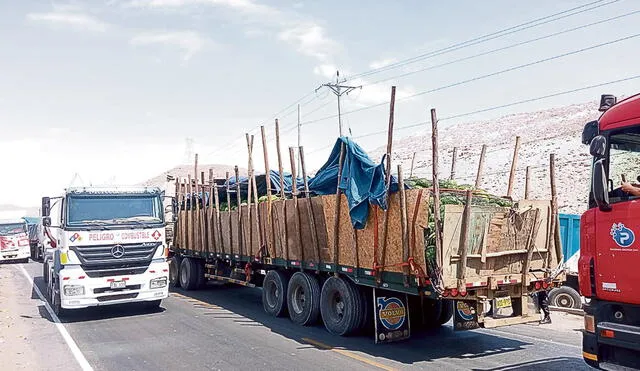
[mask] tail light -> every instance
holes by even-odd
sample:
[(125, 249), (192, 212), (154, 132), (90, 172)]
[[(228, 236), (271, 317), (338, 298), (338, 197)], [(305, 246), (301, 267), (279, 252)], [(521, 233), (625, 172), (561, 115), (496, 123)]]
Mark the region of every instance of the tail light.
[(460, 296), (465, 297), (469, 294), (468, 293), (467, 291), (460, 291)]
[(442, 292), (442, 296), (444, 297), (448, 297), (450, 293), (449, 294), (449, 290), (445, 290)]
[(541, 286), (541, 282), (540, 281), (536, 281), (534, 286), (535, 288), (535, 290), (540, 290), (542, 285)]
[(458, 289), (454, 288), (455, 289), (451, 289), (451, 296), (454, 297), (458, 296), (459, 292)]
[(542, 287), (543, 289), (547, 289), (549, 286), (548, 282), (544, 281), (542, 283)]

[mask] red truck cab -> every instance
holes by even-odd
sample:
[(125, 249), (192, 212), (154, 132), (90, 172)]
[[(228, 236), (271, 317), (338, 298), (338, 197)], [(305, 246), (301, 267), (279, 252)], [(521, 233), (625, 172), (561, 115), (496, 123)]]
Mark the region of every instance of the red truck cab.
[(581, 294), (589, 300), (585, 308), (585, 329), (583, 333), (583, 357), (586, 363), (593, 367), (603, 369), (640, 369), (640, 197), (624, 191), (621, 186), (624, 181), (640, 187), (640, 93), (617, 103), (614, 96), (602, 95), (600, 109), (603, 113), (598, 120), (586, 124), (582, 136), (583, 144), (589, 144), (593, 159), (589, 208), (581, 217), (579, 273), (579, 285)]

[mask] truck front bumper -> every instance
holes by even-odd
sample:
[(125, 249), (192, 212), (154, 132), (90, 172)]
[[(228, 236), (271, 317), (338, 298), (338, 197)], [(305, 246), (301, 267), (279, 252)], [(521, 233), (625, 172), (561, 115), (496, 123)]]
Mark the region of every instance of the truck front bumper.
[[(60, 271), (60, 295), (62, 308), (71, 309), (136, 302), (161, 300), (168, 297), (168, 263), (164, 262), (150, 263), (145, 273), (136, 275), (129, 275), (93, 278), (87, 276), (80, 266), (66, 267)], [(120, 282), (124, 287), (113, 288), (113, 282)], [(151, 287), (152, 282), (155, 283), (155, 287)]]
[(593, 316), (595, 325), (595, 332), (583, 331), (583, 359), (591, 367), (607, 370), (640, 370), (640, 306), (593, 300), (585, 306), (585, 316)]
[(4, 250), (0, 252), (0, 261), (9, 261), (25, 259), (30, 257), (31, 255), (29, 246), (25, 248), (20, 248), (16, 250), (10, 251)]

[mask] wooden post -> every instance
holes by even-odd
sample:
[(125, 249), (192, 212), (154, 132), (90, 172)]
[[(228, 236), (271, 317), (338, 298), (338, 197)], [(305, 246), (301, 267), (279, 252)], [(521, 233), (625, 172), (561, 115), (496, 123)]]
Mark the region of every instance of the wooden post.
[(524, 198), (525, 200), (529, 200), (530, 198), (530, 170), (531, 170), (530, 166), (527, 166), (526, 168), (525, 185)]
[(334, 228), (333, 251), (334, 272), (336, 276), (338, 274), (339, 254), (339, 233), (341, 201), (341, 190), (340, 186), (342, 175), (342, 169), (344, 161), (345, 153), (345, 144), (341, 140), (341, 147), (338, 166), (337, 182), (337, 186), (335, 198)]
[(294, 220), (294, 228), (299, 233), (296, 233), (298, 240), (297, 246), (299, 247), (300, 251), (300, 262), (301, 260), (300, 269), (304, 270), (302, 262), (305, 260), (304, 252), (304, 248), (302, 240), (302, 235), (300, 217), (298, 201), (297, 192), (297, 179), (296, 162), (296, 158), (293, 147), (289, 147), (290, 163), (291, 167), (292, 181), (292, 193), (294, 212), (295, 217)]
[(276, 146), (277, 156), (278, 162), (280, 182), (280, 191), (282, 199), (283, 221), (282, 223), (284, 227), (284, 235), (282, 248), (284, 249), (285, 257), (286, 261), (285, 266), (288, 267), (290, 258), (289, 254), (288, 233), (288, 227), (286, 221), (287, 214), (286, 209), (287, 202), (286, 201), (286, 196), (284, 188), (284, 174), (282, 162), (282, 157), (281, 153), (280, 140), (279, 123), (277, 118), (275, 122)]
[(266, 216), (267, 220), (265, 228), (265, 240), (267, 244), (271, 244), (275, 251), (275, 232), (273, 222), (272, 200), (271, 199), (272, 196), (270, 172), (267, 144), (265, 130), (264, 126), (261, 126), (261, 133), (263, 152), (265, 171), (265, 175), (267, 198), (267, 209)]
[(230, 183), (230, 175), (228, 171), (226, 173), (226, 194), (227, 204), (229, 223), (229, 240), (230, 238), (229, 254), (233, 254), (234, 252), (233, 242), (232, 219), (231, 206)]
[(200, 176), (201, 184), (202, 202), (201, 206), (199, 200), (198, 204), (200, 208), (199, 216), (200, 222), (199, 221), (200, 240), (202, 245), (202, 249), (207, 255), (210, 251), (209, 246), (207, 239), (207, 235), (206, 224), (207, 226), (206, 209), (205, 182), (205, 172), (201, 170)]
[[(374, 266), (377, 266), (379, 261), (381, 267), (384, 267), (386, 260), (386, 250), (388, 234), (388, 209), (390, 196), (391, 174), (391, 157), (393, 138), (395, 100), (396, 86), (392, 86), (391, 91), (390, 107), (389, 116), (387, 145), (385, 158), (386, 162), (385, 167), (385, 203), (387, 204), (387, 208), (383, 210), (383, 223), (382, 244), (381, 255), (379, 259), (374, 253)], [(379, 285), (382, 281), (381, 268), (377, 269), (376, 280)], [(377, 207), (373, 207), (373, 211), (377, 213)], [(378, 244), (378, 240), (374, 243)]]
[(442, 267), (442, 237), (441, 224), (440, 201), (440, 193), (438, 173), (439, 172), (438, 163), (438, 136), (437, 117), (435, 109), (431, 109), (432, 139), (432, 174), (434, 205), (434, 231), (435, 229), (436, 263), (437, 267)]
[(198, 154), (195, 154), (194, 172), (194, 176), (193, 201), (192, 209), (193, 219), (193, 234), (194, 238), (192, 247), (194, 251), (200, 251), (200, 246), (196, 246), (201, 243), (200, 236), (199, 223), (200, 225), (200, 219), (199, 215), (200, 211), (199, 195), (198, 168)]
[(188, 237), (187, 242), (185, 249), (189, 250), (193, 250), (193, 245), (195, 240), (193, 226), (193, 211), (192, 213), (194, 207), (193, 202), (193, 185), (191, 176), (189, 173), (188, 177), (187, 192), (189, 197), (188, 204), (185, 208), (187, 211), (186, 229)]
[(457, 151), (457, 147), (454, 147), (453, 150), (452, 158), (451, 169), (449, 180), (454, 180), (456, 172)]
[[(186, 190), (186, 186), (183, 179), (180, 179), (179, 195), (178, 202), (178, 217), (179, 233), (180, 249), (184, 249), (187, 244), (186, 237), (186, 227), (185, 223), (186, 215), (186, 196), (185, 198)], [(182, 208), (182, 204), (185, 203), (185, 208), (183, 212)]]
[(517, 165), (519, 148), (520, 146), (520, 136), (517, 136), (512, 159), (511, 168), (508, 185), (507, 197), (511, 198), (512, 197), (514, 181), (515, 181), (515, 176)]
[(217, 226), (218, 233), (220, 245), (220, 253), (225, 254), (225, 247), (224, 240), (222, 232), (222, 223), (221, 219), (219, 199), (218, 188), (215, 182), (215, 176), (212, 183), (212, 190), (214, 199), (215, 207), (215, 211)]
[(479, 160), (478, 169), (476, 177), (475, 186), (476, 189), (480, 188), (481, 182), (482, 180), (483, 170), (485, 158), (487, 146), (483, 144), (482, 147)]
[(211, 247), (211, 251), (215, 253), (219, 252), (217, 247), (216, 236), (216, 228), (217, 219), (214, 221), (215, 214), (213, 197), (216, 190), (214, 182), (214, 173), (212, 168), (209, 168), (209, 199), (207, 211), (207, 228), (209, 241), (208, 245)]
[(314, 246), (316, 255), (316, 261), (317, 271), (319, 271), (319, 266), (321, 262), (320, 245), (318, 239), (314, 213), (313, 208), (313, 201), (311, 198), (308, 183), (306, 172), (306, 167), (304, 157), (304, 151), (302, 145), (299, 149), (299, 156), (303, 180), (304, 186), (305, 196), (307, 200), (308, 204), (308, 215), (309, 223), (311, 231), (312, 242)]
[(472, 203), (472, 190), (466, 190), (466, 200), (464, 208), (460, 230), (460, 251), (458, 253), (460, 257), (458, 268), (458, 278), (457, 287), (459, 291), (466, 291), (466, 277), (467, 259), (469, 244), (469, 239), (468, 232), (470, 223)]
[(239, 254), (241, 258), (244, 251), (244, 240), (242, 224), (242, 215), (241, 188), (239, 176), (239, 169), (237, 165), (235, 165), (234, 170), (236, 185), (237, 200), (238, 222), (238, 238)]
[[(248, 174), (247, 197), (247, 223), (249, 238), (247, 251), (247, 255), (251, 255), (253, 248), (253, 238), (252, 215), (252, 193), (253, 183), (252, 181), (253, 177), (252, 160), (252, 156), (253, 136), (250, 137), (248, 133), (246, 133), (246, 138), (248, 154), (248, 164), (247, 168)], [(257, 205), (257, 198), (255, 201)]]
[[(555, 154), (551, 153), (550, 156), (550, 183), (552, 199), (551, 200), (552, 215), (554, 227), (549, 231), (553, 238), (555, 249), (556, 257), (559, 263), (563, 261), (563, 255), (560, 236), (559, 230), (558, 211), (557, 191), (556, 187), (555, 176)], [(549, 250), (549, 256), (551, 256), (551, 252)]]
[(412, 157), (410, 171), (409, 179), (413, 178), (414, 163), (415, 163), (416, 152), (414, 150)]
[[(402, 236), (403, 259), (403, 263), (408, 263), (409, 257), (409, 236), (408, 229), (406, 196), (404, 186), (404, 180), (402, 171), (402, 167), (399, 163), (398, 168), (398, 183), (400, 199), (401, 228)], [(407, 287), (409, 286), (409, 282), (408, 278), (409, 274), (409, 267), (405, 265), (403, 268), (403, 274), (404, 286)]]

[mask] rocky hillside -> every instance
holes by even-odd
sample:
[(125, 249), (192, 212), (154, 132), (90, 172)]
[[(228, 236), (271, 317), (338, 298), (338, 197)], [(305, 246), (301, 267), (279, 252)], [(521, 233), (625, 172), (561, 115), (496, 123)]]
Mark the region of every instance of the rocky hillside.
[[(535, 112), (513, 114), (491, 120), (447, 125), (443, 121), (439, 129), (439, 177), (446, 178), (450, 177), (453, 147), (457, 147), (456, 169), (454, 179), (461, 183), (474, 184), (482, 145), (488, 145), (481, 187), (495, 194), (506, 195), (509, 175), (516, 136), (521, 136), (521, 141), (513, 198), (523, 199), (526, 167), (531, 166), (531, 197), (539, 199), (550, 199), (549, 155), (554, 152), (556, 161), (556, 179), (561, 213), (581, 213), (586, 209), (590, 180), (590, 158), (587, 147), (581, 144), (581, 134), (584, 124), (599, 117), (598, 102), (589, 102)], [(409, 175), (412, 159), (415, 151), (414, 176), (431, 177), (431, 133), (423, 132), (394, 141), (393, 155), (394, 163), (402, 162), (405, 176)], [(378, 159), (385, 150), (382, 146), (369, 155)]]
[[(167, 195), (172, 195), (175, 187), (173, 187), (176, 178), (186, 179), (190, 175), (194, 177), (194, 165), (179, 165), (140, 184), (142, 185), (159, 187), (165, 190)], [(199, 172), (204, 171), (205, 173), (205, 180), (208, 180), (209, 169), (213, 169), (215, 178), (224, 178), (226, 172), (229, 172), (230, 176), (234, 176), (234, 166), (218, 164), (203, 164), (199, 166)], [(239, 168), (240, 175), (246, 175), (248, 171), (244, 168)]]

